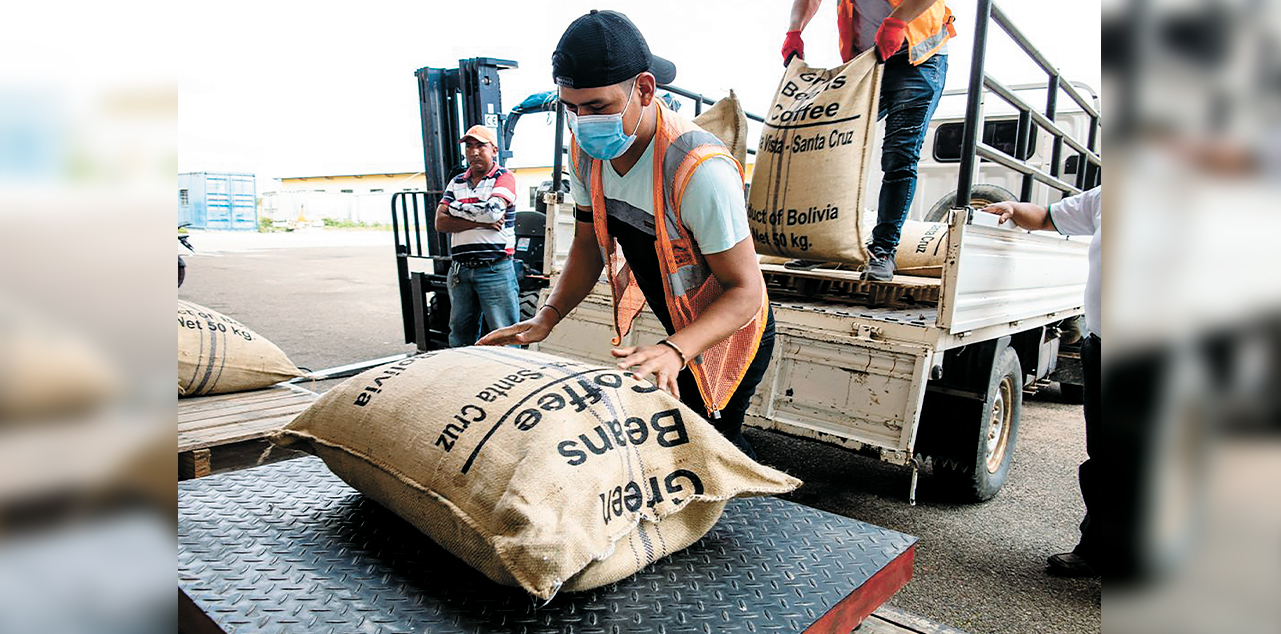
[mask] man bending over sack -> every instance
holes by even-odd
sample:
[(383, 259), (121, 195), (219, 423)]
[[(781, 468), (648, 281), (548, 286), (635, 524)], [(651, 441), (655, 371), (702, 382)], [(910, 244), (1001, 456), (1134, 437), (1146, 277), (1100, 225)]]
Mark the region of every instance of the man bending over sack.
[(666, 107), (656, 96), (656, 85), (672, 83), (676, 70), (671, 62), (652, 55), (643, 36), (629, 19), (618, 12), (594, 10), (571, 23), (553, 54), (553, 73), (571, 128), (571, 194), (577, 203), (575, 236), (561, 278), (533, 319), (488, 334), (479, 343), (493, 345), (522, 344), (540, 341), (589, 294), (605, 267), (611, 285), (617, 346), (646, 302), (668, 332), (668, 338), (646, 345), (613, 349), (621, 369), (630, 369), (639, 379), (653, 375), (655, 383), (707, 418), (717, 429), (750, 456), (755, 455), (741, 432), (746, 408), (769, 363), (774, 341), (774, 323), (747, 223), (741, 167), (719, 140)]

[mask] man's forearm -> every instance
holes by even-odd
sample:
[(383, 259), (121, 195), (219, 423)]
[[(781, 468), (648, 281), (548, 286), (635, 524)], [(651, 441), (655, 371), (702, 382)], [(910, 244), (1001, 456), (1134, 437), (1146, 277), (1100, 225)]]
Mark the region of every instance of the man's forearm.
[(478, 228), (490, 228), (487, 224), (473, 222), (452, 216), (446, 213), (437, 213), (435, 227), (438, 232), (449, 233), (456, 233)]
[(499, 198), (493, 198), (483, 203), (464, 203), (454, 202), (449, 205), (445, 213), (459, 218), (481, 224), (491, 224), (506, 218), (507, 202)]
[(805, 28), (817, 11), (822, 0), (794, 0), (790, 16), (789, 31), (801, 31)]
[(760, 308), (764, 288), (740, 286), (727, 289), (692, 322), (669, 338), (691, 359), (712, 346), (724, 340), (750, 322)]
[(1036, 204), (1023, 202), (1012, 202), (1013, 212), (1011, 219), (1021, 228), (1032, 231), (1039, 230), (1051, 231), (1056, 230), (1051, 221), (1048, 208)]

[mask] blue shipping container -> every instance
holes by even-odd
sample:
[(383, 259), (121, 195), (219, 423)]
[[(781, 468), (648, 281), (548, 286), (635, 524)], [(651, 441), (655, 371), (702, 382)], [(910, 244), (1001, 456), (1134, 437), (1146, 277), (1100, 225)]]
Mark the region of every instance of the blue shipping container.
[(180, 221), (190, 223), (193, 228), (232, 230), (256, 230), (258, 222), (256, 204), (256, 185), (255, 176), (251, 174), (196, 172), (179, 174), (179, 201)]

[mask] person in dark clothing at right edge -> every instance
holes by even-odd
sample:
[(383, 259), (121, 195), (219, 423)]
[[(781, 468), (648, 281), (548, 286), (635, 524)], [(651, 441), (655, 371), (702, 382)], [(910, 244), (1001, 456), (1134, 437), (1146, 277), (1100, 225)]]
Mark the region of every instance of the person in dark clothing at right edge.
[[(876, 281), (890, 281), (896, 269), (895, 258), (902, 228), (915, 194), (920, 151), (932, 116), (943, 92), (947, 69), (947, 40), (955, 35), (953, 15), (942, 0), (838, 0), (838, 24), (842, 62), (848, 62), (862, 52), (875, 47), (878, 58), (884, 65), (877, 117), (886, 121), (881, 160), (883, 175), (878, 204), (878, 212), (864, 278)], [(785, 65), (793, 55), (804, 59), (804, 45), (800, 34), (817, 11), (822, 0), (794, 0), (789, 25), (782, 51)], [(806, 270), (824, 264), (820, 261), (794, 260), (785, 264), (787, 268)]]
[[(999, 215), (1002, 223), (1008, 220), (1026, 230), (1054, 230), (1065, 235), (1092, 235), (1088, 255), (1089, 267), (1084, 304), (1087, 334), (1082, 343), (1081, 360), (1084, 377), (1084, 407), (1087, 459), (1079, 468), (1079, 483), (1086, 509), (1079, 542), (1072, 552), (1051, 555), (1046, 568), (1052, 574), (1063, 576), (1092, 576), (1129, 565), (1119, 560), (1120, 554), (1133, 549), (1116, 547), (1117, 526), (1129, 523), (1128, 517), (1118, 517), (1122, 513), (1132, 513), (1134, 509), (1119, 509), (1109, 497), (1131, 496), (1130, 490), (1136, 486), (1135, 479), (1113, 468), (1110, 477), (1105, 477), (1102, 445), (1106, 439), (1119, 437), (1115, 430), (1105, 436), (1101, 416), (1101, 241), (1102, 218), (1101, 187), (1092, 189), (1044, 207), (1030, 203), (1004, 202), (988, 206), (983, 211)], [(1109, 451), (1117, 452), (1121, 447), (1110, 441)]]

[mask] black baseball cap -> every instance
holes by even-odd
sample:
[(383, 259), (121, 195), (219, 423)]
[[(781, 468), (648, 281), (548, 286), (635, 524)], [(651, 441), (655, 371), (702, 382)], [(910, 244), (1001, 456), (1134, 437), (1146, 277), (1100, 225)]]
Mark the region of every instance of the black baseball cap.
[(658, 84), (670, 84), (676, 77), (676, 67), (672, 62), (652, 54), (645, 39), (635, 25), (623, 13), (593, 10), (574, 21), (563, 34), (552, 56), (554, 82), (558, 85), (571, 88), (596, 88), (619, 83), (647, 71), (654, 75)]

